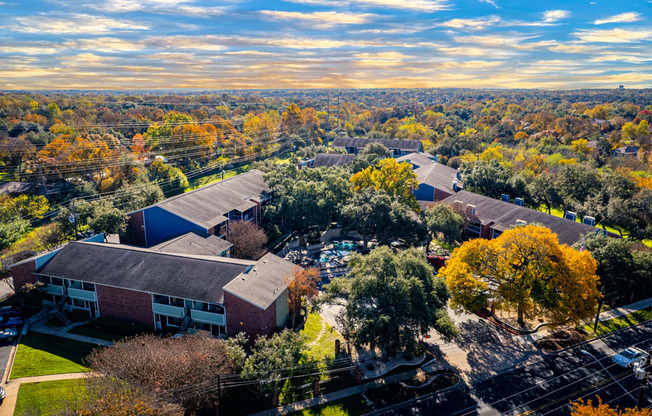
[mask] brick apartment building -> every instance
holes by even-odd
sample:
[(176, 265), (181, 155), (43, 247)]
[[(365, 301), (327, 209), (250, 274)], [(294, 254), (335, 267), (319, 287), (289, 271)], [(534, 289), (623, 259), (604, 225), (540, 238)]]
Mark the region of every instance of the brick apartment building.
[(268, 254), (256, 262), (209, 255), (170, 253), (137, 247), (84, 241), (69, 243), (60, 249), (16, 263), (11, 268), (16, 287), (39, 281), (44, 282), (47, 295), (44, 306), (59, 306), (69, 311), (86, 310), (91, 318), (102, 316), (115, 318), (140, 324), (155, 330), (169, 331), (200, 330), (210, 331), (214, 335), (232, 335), (242, 331), (253, 337), (272, 334), (277, 328), (285, 325), (288, 314), (286, 278), (291, 276), (296, 266), (272, 254)]

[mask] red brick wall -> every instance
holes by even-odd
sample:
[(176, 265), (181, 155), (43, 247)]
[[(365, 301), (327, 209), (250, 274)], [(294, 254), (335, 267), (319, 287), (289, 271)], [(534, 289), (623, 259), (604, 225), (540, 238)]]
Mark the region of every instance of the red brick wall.
[(16, 290), (23, 286), (24, 284), (29, 283), (35, 283), (37, 280), (36, 276), (32, 273), (36, 270), (36, 260), (31, 260), (24, 263), (17, 265), (11, 267), (11, 272)]
[(115, 288), (101, 285), (96, 285), (96, 291), (100, 315), (124, 320), (136, 323), (150, 327), (154, 330), (154, 322), (152, 306), (152, 299), (150, 294), (136, 291)]
[(274, 333), (276, 326), (276, 306), (274, 302), (267, 310), (263, 310), (244, 300), (226, 291), (224, 293), (224, 305), (226, 309), (227, 335), (231, 336), (244, 331), (252, 340), (258, 337), (259, 335), (270, 336)]
[(144, 218), (144, 211), (142, 210), (133, 213), (129, 215), (129, 220), (127, 230), (124, 237), (122, 235), (120, 238), (120, 243), (145, 247), (146, 245)]
[(452, 195), (452, 194), (439, 189), (435, 188), (434, 197), (434, 201), (440, 201), (447, 198)]
[(488, 225), (483, 225), (481, 228), (481, 238), (490, 239), (492, 238), (492, 229), (490, 224), (486, 224)]

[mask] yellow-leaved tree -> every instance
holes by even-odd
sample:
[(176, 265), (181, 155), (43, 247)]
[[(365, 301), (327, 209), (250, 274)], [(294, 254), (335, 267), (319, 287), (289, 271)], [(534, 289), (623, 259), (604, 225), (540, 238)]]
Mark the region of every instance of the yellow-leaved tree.
[(492, 302), (497, 309), (516, 311), (521, 324), (535, 316), (545, 315), (554, 324), (578, 322), (591, 316), (595, 311), (600, 294), (597, 288), (596, 262), (587, 251), (577, 251), (566, 245), (560, 245), (556, 235), (545, 227), (530, 225), (507, 230), (494, 240), (477, 239), (468, 241), (454, 251), (446, 267), (439, 271), (445, 278), (451, 294), (451, 305), (455, 308), (460, 308), (476, 313)]
[(381, 160), (374, 166), (370, 166), (363, 170), (353, 175), (350, 180), (353, 185), (355, 190), (359, 192), (367, 188), (372, 187), (377, 190), (383, 189), (390, 197), (395, 197), (407, 204), (414, 209), (418, 211), (418, 205), (413, 192), (419, 185), (416, 175), (412, 171), (412, 166), (406, 162), (398, 162), (392, 158), (386, 158)]

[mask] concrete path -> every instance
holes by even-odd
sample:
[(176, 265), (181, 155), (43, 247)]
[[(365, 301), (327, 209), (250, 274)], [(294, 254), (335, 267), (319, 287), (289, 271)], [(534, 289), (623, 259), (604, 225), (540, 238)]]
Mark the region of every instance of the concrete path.
[[(413, 369), (408, 371), (383, 378), (378, 379), (352, 387), (328, 393), (318, 397), (297, 402), (249, 415), (250, 416), (270, 416), (283, 415), (311, 407), (363, 393), (367, 391), (397, 382), (403, 381), (411, 378), (417, 375), (418, 369)], [(421, 368), (427, 373), (431, 373), (438, 370), (443, 369), (443, 367), (437, 363), (431, 362)]]
[(80, 373), (72, 373), (58, 374), (39, 376), (25, 377), (11, 380), (10, 383), (18, 382), (19, 384), (33, 383), (62, 380), (87, 378), (95, 376), (95, 373), (91, 372), (82, 372)]
[(652, 307), (652, 297), (647, 299), (643, 300), (627, 305), (604, 312), (601, 313), (599, 318), (600, 322), (620, 317), (637, 311)]

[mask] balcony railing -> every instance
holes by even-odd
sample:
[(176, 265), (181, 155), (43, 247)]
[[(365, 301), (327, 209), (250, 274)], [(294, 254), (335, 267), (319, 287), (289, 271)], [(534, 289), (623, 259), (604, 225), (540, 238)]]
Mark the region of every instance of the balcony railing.
[(185, 309), (182, 307), (173, 306), (162, 304), (156, 303), (152, 303), (153, 312), (156, 314), (168, 316), (170, 317), (181, 318), (185, 317)]
[(54, 285), (50, 284), (46, 284), (44, 289), (46, 293), (53, 295), (59, 295), (59, 296), (64, 294), (64, 290), (63, 286)]
[(203, 311), (195, 309), (191, 309), (191, 317), (194, 321), (202, 323), (221, 325), (225, 325), (225, 315), (223, 314), (211, 312)]
[(68, 295), (70, 298), (91, 301), (95, 301), (97, 300), (95, 292), (91, 291), (84, 290), (72, 288), (68, 288)]

